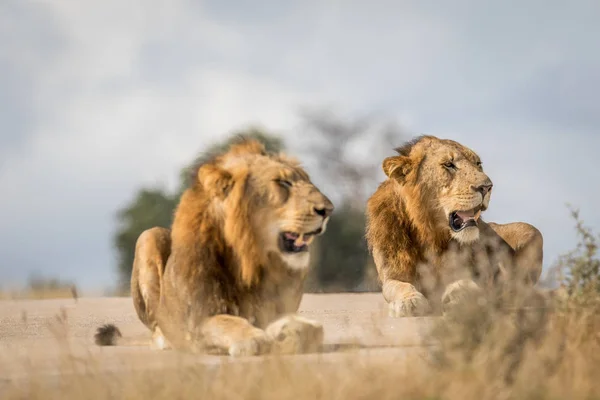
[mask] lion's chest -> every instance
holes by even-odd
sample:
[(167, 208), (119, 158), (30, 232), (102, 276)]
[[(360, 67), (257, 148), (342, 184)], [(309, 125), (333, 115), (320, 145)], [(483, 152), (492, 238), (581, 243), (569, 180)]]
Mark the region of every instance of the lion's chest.
[(460, 279), (473, 279), (481, 283), (492, 283), (502, 263), (503, 257), (501, 252), (490, 246), (484, 240), (467, 246), (461, 245), (453, 241), (451, 241), (446, 249), (442, 252), (435, 253), (431, 252), (424, 254), (422, 261), (418, 268), (420, 277), (422, 281), (430, 280), (429, 285), (444, 287), (450, 283)]
[(297, 284), (289, 284), (269, 285), (262, 285), (254, 290), (246, 292), (239, 300), (239, 306), (240, 316), (248, 319), (253, 325), (263, 328), (284, 314), (297, 312), (302, 294)]

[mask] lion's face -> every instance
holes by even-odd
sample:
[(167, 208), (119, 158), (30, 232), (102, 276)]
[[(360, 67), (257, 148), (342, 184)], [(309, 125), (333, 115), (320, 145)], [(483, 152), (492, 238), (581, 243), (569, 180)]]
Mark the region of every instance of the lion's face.
[(260, 143), (255, 141), (247, 141), (234, 146), (226, 153), (200, 168), (198, 178), (204, 188), (210, 192), (215, 205), (223, 215), (225, 239), (238, 255), (241, 265), (243, 279), (250, 283), (256, 276), (256, 268), (260, 265), (269, 265), (273, 257), (278, 257), (291, 269), (303, 269), (309, 266), (309, 247), (315, 236), (323, 234), (334, 207), (329, 199), (314, 186), (305, 170), (294, 160), (283, 155), (268, 154)]
[(254, 214), (254, 223), (265, 244), (265, 250), (272, 255), (279, 255), (290, 268), (301, 269), (308, 267), (309, 263), (309, 247), (315, 236), (321, 235), (325, 232), (327, 223), (334, 208), (330, 200), (315, 187), (304, 170), (290, 160), (280, 157), (265, 158), (257, 159), (249, 181), (249, 188), (255, 192), (258, 203), (258, 208)]
[(475, 152), (455, 141), (426, 137), (413, 144), (409, 148), (399, 149), (400, 156), (387, 158), (384, 162), (384, 170), (388, 176), (394, 177), (407, 192), (414, 192), (415, 187), (419, 189), (420, 198), (415, 200), (427, 207), (436, 227), (461, 243), (471, 243), (479, 239), (478, 221), (482, 211), (488, 208), (492, 187), (492, 181), (483, 171), (481, 160)]

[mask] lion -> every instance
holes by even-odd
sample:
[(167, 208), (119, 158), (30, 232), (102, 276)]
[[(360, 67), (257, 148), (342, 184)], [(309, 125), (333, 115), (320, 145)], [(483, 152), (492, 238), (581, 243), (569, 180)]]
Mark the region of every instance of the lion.
[(543, 236), (537, 228), (523, 221), (501, 224), (483, 221), (481, 214), (488, 209), (493, 183), (483, 169), (481, 159), (474, 151), (455, 141), (423, 135), (394, 150), (399, 154), (385, 158), (381, 166), (387, 177), (368, 200), (366, 210), (366, 237), (369, 249), (374, 261), (390, 316), (418, 316), (445, 310), (469, 293), (483, 293), (486, 289), (510, 280), (522, 282), (524, 287), (533, 287), (541, 275), (543, 254)]
[[(327, 223), (334, 209), (332, 202), (314, 185), (299, 162), (283, 154), (268, 153), (261, 143), (243, 136), (225, 152), (201, 164), (190, 187), (183, 193), (175, 212), (171, 229), (156, 227), (144, 231), (137, 239), (131, 279), (131, 294), (137, 315), (152, 333), (151, 347), (159, 349), (173, 349), (197, 353), (224, 354), (244, 356), (272, 353), (286, 354), (317, 351), (323, 344), (323, 328), (321, 323), (297, 315), (309, 266), (309, 248), (315, 237), (324, 234)], [(118, 327), (110, 324), (99, 328), (94, 339), (99, 346), (124, 343)]]

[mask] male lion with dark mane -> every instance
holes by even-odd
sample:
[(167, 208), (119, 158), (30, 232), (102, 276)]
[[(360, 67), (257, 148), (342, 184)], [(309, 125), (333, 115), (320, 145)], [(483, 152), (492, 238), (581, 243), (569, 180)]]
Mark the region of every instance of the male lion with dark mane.
[[(298, 162), (281, 154), (269, 154), (259, 141), (243, 138), (225, 152), (200, 165), (191, 186), (184, 192), (175, 213), (171, 230), (157, 227), (144, 231), (137, 240), (131, 280), (131, 293), (138, 316), (153, 334), (153, 347), (177, 349), (194, 352), (223, 353), (235, 356), (263, 354), (268, 352), (293, 353), (317, 351), (323, 343), (323, 329), (320, 323), (295, 315), (300, 303), (309, 261), (309, 246), (316, 236), (323, 234), (334, 207), (328, 198), (311, 183), (308, 175)], [(98, 345), (110, 345), (122, 342), (121, 334), (113, 324), (99, 328), (95, 338)]]
[(475, 152), (459, 143), (430, 136), (422, 136), (396, 149), (398, 155), (386, 158), (381, 165), (388, 179), (382, 183), (367, 202), (367, 229), (366, 236), (382, 285), (383, 296), (389, 305), (390, 316), (405, 316), (422, 315), (454, 305), (465, 292), (483, 290), (509, 277), (531, 287), (538, 281), (542, 270), (543, 240), (541, 233), (532, 225), (522, 222), (499, 224), (484, 221), (479, 217), (488, 207), (492, 190), (492, 180), (484, 173), (480, 158)]

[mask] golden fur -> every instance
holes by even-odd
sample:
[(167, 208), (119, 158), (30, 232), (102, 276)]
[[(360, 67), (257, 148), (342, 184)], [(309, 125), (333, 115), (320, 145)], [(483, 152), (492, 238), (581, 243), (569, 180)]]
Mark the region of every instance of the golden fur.
[[(296, 316), (309, 263), (308, 246), (314, 237), (323, 233), (333, 208), (332, 203), (311, 182), (306, 172), (296, 161), (281, 154), (269, 154), (258, 141), (243, 139), (230, 147), (228, 151), (203, 164), (198, 168), (194, 184), (184, 192), (176, 211), (171, 229), (153, 228), (142, 233), (137, 242), (131, 282), (131, 292), (138, 317), (153, 332), (154, 346), (161, 348), (174, 348), (195, 352), (228, 353), (232, 355), (251, 355), (274, 351), (288, 353), (312, 351), (322, 345), (323, 327), (317, 322)], [(114, 327), (99, 328), (95, 341), (100, 344), (111, 344), (119, 339)]]
[[(498, 282), (499, 276), (518, 276), (530, 285), (537, 282), (541, 273), (543, 236), (534, 226), (521, 222), (505, 224), (485, 223), (479, 215), (488, 208), (492, 189), (492, 180), (484, 173), (479, 156), (473, 151), (457, 142), (429, 136), (422, 136), (395, 150), (399, 155), (386, 158), (381, 165), (388, 179), (382, 183), (368, 201), (366, 238), (374, 259), (390, 314), (396, 316), (423, 315), (453, 301), (453, 292)], [(455, 220), (470, 222), (457, 232), (450, 227), (456, 215), (469, 217)]]

